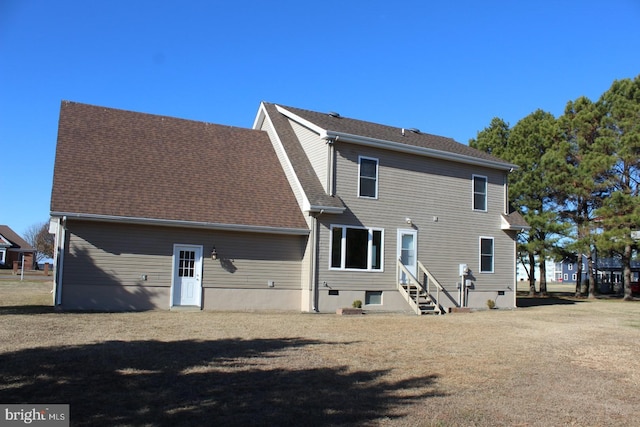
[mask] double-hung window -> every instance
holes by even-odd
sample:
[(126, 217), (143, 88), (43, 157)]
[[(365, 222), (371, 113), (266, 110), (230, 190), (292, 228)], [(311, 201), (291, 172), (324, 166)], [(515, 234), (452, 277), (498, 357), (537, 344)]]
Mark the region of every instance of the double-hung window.
[(478, 211), (487, 211), (487, 177), (477, 175), (473, 175), (472, 179), (473, 183), (473, 210)]
[(480, 237), (480, 273), (494, 273), (494, 239), (491, 237)]
[(378, 159), (360, 156), (359, 159), (359, 172), (358, 195), (359, 197), (374, 198), (378, 198)]
[(383, 267), (382, 263), (383, 257), (383, 230), (379, 229), (333, 225), (331, 228), (331, 247), (330, 268), (347, 270), (351, 269), (377, 271), (382, 271)]

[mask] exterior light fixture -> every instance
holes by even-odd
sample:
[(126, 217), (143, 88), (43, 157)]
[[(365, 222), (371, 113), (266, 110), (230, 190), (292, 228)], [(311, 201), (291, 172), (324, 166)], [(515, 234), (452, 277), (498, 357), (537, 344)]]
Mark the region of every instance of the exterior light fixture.
[(216, 260), (218, 259), (218, 254), (216, 250), (215, 246), (214, 246), (211, 252), (211, 259), (215, 261)]

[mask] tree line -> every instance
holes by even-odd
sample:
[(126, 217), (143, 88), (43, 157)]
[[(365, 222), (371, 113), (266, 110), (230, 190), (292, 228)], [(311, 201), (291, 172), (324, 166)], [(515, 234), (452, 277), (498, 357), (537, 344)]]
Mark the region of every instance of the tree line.
[(640, 230), (640, 75), (632, 79), (617, 80), (595, 102), (584, 96), (567, 103), (563, 114), (556, 118), (550, 113), (539, 109), (520, 120), (512, 127), (500, 117), (493, 118), (489, 126), (478, 132), (477, 137), (469, 141), (470, 146), (494, 155), (519, 166), (510, 176), (509, 198), (512, 208), (518, 210), (532, 227), (529, 231), (521, 233), (518, 240), (518, 249), (523, 265), (528, 266), (530, 293), (535, 294), (534, 264), (539, 260), (540, 272), (540, 293), (546, 294), (545, 259), (578, 259), (577, 268), (576, 295), (583, 295), (581, 254), (586, 255), (588, 277), (587, 294), (592, 299), (597, 291), (594, 270), (594, 253), (621, 257), (623, 269), (624, 299), (631, 300), (631, 261), (637, 249), (636, 230)]

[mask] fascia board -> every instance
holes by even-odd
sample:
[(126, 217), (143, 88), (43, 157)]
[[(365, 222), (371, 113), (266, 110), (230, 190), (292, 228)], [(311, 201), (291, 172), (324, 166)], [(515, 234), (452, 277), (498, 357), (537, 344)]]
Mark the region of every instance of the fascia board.
[(261, 103), (253, 123), (252, 129), (256, 130), (260, 129), (261, 125), (265, 118), (266, 114), (265, 108), (264, 107), (264, 103)]
[(289, 118), (295, 121), (317, 133), (323, 135), (325, 131), (323, 128), (293, 113), (278, 105), (275, 105), (277, 111)]
[(327, 130), (320, 133), (324, 139), (334, 139), (341, 141), (378, 148), (441, 159), (468, 164), (493, 168), (501, 170), (510, 171), (518, 168), (517, 165), (504, 162), (499, 162), (476, 158), (460, 154), (447, 152), (389, 141), (334, 131)]
[(306, 210), (309, 212), (320, 212), (330, 214), (342, 214), (347, 209), (344, 207), (338, 207), (330, 206), (332, 207), (326, 206), (312, 205)]
[(213, 230), (236, 231), (243, 232), (273, 234), (296, 235), (308, 235), (310, 231), (307, 229), (279, 227), (232, 224), (203, 222), (163, 219), (119, 216), (106, 215), (55, 211), (50, 213), (52, 217), (65, 217), (68, 219), (74, 219), (87, 221), (149, 225), (188, 228), (199, 228)]

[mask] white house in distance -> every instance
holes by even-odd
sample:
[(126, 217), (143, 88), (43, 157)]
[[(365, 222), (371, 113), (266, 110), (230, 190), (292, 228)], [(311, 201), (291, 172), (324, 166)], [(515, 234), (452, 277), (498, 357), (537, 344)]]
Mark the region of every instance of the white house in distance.
[[(562, 272), (561, 263), (557, 263), (552, 260), (546, 260), (545, 263), (546, 275), (546, 279), (547, 283), (554, 282), (562, 282), (562, 278), (561, 274)], [(527, 271), (529, 267), (527, 264), (527, 269), (521, 264), (523, 263), (517, 262), (517, 282), (527, 282), (527, 290), (528, 288), (529, 275)], [(540, 268), (539, 263), (537, 263), (534, 271), (537, 284), (540, 280)]]
[(447, 138), (407, 129), (269, 103), (260, 104), (252, 130), (64, 101), (61, 108), (51, 204), (57, 247), (54, 300), (61, 309), (100, 310), (138, 310), (186, 307), (209, 310), (288, 310), (331, 312), (361, 300), (368, 311), (444, 312), (452, 307), (485, 307), (489, 298), (499, 307), (515, 307), (516, 233), (529, 227), (518, 213), (508, 211), (508, 173), (516, 166)]

